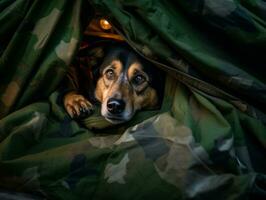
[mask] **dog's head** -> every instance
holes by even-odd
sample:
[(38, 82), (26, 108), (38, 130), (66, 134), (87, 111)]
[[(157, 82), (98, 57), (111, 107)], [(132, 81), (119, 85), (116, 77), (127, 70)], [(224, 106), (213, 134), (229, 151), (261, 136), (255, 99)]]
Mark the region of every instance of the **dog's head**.
[[(126, 46), (121, 46), (117, 47), (111, 47), (104, 59), (99, 72), (99, 77), (97, 80), (95, 91), (95, 96), (101, 103), (101, 115), (107, 120), (114, 124), (118, 124), (129, 120), (132, 118), (136, 111), (145, 108), (155, 108), (158, 104), (159, 99), (158, 95), (158, 91), (155, 85), (156, 81), (155, 79), (159, 80), (160, 78), (157, 70), (134, 52)], [(158, 83), (162, 85), (164, 83)]]

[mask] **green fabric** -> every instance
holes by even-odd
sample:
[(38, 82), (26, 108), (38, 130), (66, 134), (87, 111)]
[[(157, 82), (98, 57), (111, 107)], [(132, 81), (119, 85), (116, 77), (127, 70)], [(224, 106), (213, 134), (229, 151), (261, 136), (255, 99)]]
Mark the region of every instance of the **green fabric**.
[[(88, 18), (92, 15), (85, 1), (71, 1), (61, 0), (55, 1), (5, 0), (0, 2), (0, 21), (3, 25), (0, 31), (1, 54), (0, 67), (0, 149), (0, 188), (21, 192), (26, 192), (51, 199), (73, 200), (78, 199), (249, 199), (266, 199), (266, 168), (265, 149), (266, 145), (265, 88), (265, 78), (261, 69), (265, 64), (265, 10), (264, 1), (234, 1), (204, 0), (183, 1), (141, 0), (137, 1), (91, 0), (91, 6), (104, 16), (107, 16), (115, 28), (133, 48), (163, 70), (167, 71), (163, 104), (159, 111), (140, 111), (129, 123), (105, 128), (99, 126), (89, 129), (69, 118), (60, 101), (60, 96), (56, 90), (76, 52), (82, 32), (81, 15), (86, 14)], [(86, 121), (90, 124), (96, 120)]]
[(0, 92), (0, 108), (1, 106), (0, 117), (1, 117), (14, 110), (25, 105), (47, 97), (55, 90), (65, 73), (67, 68), (71, 61), (75, 51), (77, 48), (81, 33), (80, 21), (81, 1), (75, 1), (71, 2), (65, 1), (37, 1), (20, 0), (9, 3), (11, 5), (5, 6), (6, 1), (0, 2), (0, 8), (4, 7), (1, 13), (0, 22), (5, 25), (0, 32), (0, 43), (4, 44), (4, 50), (1, 55), (0, 66), (1, 81)]

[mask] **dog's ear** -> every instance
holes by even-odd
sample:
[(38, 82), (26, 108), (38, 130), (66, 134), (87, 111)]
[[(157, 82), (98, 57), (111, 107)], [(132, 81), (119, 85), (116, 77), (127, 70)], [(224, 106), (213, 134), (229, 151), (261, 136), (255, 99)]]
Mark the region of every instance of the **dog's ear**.
[(153, 65), (154, 68), (156, 72), (154, 77), (153, 78), (153, 86), (157, 92), (159, 101), (159, 105), (161, 105), (164, 97), (165, 83), (166, 73), (162, 70), (158, 68), (159, 67)]
[(104, 46), (101, 46), (91, 49), (88, 56), (89, 56), (88, 64), (90, 67), (92, 71), (93, 79), (96, 80), (99, 78), (100, 74), (100, 67), (103, 61), (106, 54), (106, 47)]
[(158, 95), (159, 99), (159, 105), (161, 105), (164, 96), (165, 78), (165, 72), (158, 67), (151, 63), (150, 61), (144, 60), (143, 63), (146, 67), (145, 68), (146, 70), (147, 68), (146, 73), (148, 73), (150, 80), (150, 86), (155, 89)]

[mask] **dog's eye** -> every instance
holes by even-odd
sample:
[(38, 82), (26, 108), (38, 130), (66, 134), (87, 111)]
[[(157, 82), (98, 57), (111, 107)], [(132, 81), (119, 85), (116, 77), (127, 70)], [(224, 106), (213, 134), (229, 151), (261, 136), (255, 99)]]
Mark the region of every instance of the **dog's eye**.
[(146, 81), (146, 78), (142, 75), (138, 75), (134, 77), (133, 82), (138, 85), (139, 85)]
[(105, 73), (107, 78), (111, 80), (114, 78), (114, 73), (113, 69), (108, 69), (108, 71), (107, 69)]

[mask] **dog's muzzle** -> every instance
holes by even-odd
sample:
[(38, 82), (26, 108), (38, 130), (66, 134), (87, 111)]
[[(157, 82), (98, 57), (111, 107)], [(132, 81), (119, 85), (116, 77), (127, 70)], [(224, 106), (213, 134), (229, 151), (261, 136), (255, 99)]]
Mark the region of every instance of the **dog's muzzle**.
[(120, 99), (119, 99), (112, 98), (108, 100), (107, 103), (107, 109), (110, 113), (114, 115), (118, 115), (122, 113), (125, 109), (125, 105), (126, 105), (124, 101)]
[(119, 124), (130, 120), (134, 114), (132, 107), (131, 108), (130, 104), (122, 99), (112, 98), (111, 98), (102, 104), (101, 113), (101, 114), (105, 119), (113, 124)]

